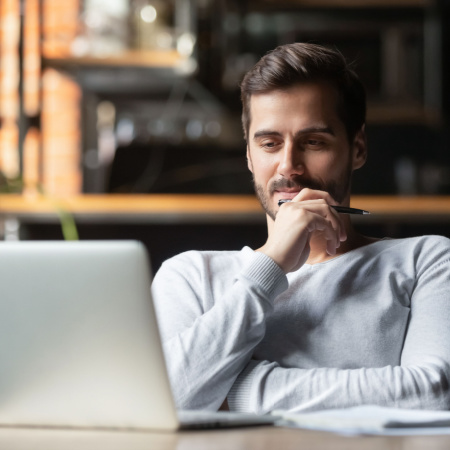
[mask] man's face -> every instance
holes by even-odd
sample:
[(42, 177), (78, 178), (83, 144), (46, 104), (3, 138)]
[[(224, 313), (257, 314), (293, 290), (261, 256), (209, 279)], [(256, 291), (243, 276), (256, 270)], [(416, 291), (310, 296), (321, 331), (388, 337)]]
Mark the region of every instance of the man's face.
[(250, 104), (251, 118), (248, 139), (247, 155), (249, 167), (252, 172), (256, 193), (267, 214), (274, 220), (278, 209), (278, 200), (283, 199), (293, 199), (303, 187), (326, 191), (340, 204), (348, 204), (349, 200), (351, 175), (353, 170), (362, 166), (365, 162), (366, 150), (363, 132), (359, 132), (353, 143), (349, 143), (345, 127), (337, 113), (338, 94), (331, 85), (324, 83), (300, 84), (285, 90), (278, 90), (262, 94), (252, 95)]

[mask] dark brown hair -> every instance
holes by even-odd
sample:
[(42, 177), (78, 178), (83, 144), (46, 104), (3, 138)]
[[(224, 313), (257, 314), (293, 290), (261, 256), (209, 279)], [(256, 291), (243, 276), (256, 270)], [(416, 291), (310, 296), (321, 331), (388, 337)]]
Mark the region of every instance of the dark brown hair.
[(309, 82), (328, 82), (336, 88), (339, 95), (338, 114), (346, 128), (349, 142), (352, 142), (356, 134), (365, 123), (366, 109), (366, 97), (365, 90), (360, 80), (340, 52), (319, 45), (306, 43), (294, 43), (278, 47), (265, 55), (245, 76), (241, 84), (241, 98), (243, 106), (242, 121), (245, 139), (247, 140), (251, 120), (250, 111), (250, 99), (253, 94), (266, 93), (275, 90), (288, 88), (300, 83)]

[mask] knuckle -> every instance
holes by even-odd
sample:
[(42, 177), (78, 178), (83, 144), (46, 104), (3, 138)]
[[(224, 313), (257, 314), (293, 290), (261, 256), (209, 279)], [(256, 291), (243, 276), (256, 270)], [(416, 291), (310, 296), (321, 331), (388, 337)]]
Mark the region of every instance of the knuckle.
[(299, 208), (295, 210), (295, 216), (296, 220), (306, 220), (308, 216), (308, 211), (302, 208)]

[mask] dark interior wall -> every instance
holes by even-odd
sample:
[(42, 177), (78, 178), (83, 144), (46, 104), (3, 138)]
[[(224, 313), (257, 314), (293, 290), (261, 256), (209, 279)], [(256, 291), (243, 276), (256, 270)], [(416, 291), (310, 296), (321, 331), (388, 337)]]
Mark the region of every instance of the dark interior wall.
[[(145, 244), (150, 254), (152, 266), (154, 273), (159, 268), (163, 261), (181, 252), (192, 250), (238, 250), (246, 246), (256, 249), (265, 243), (266, 229), (265, 223), (260, 224), (192, 224), (134, 225), (130, 224), (124, 225), (113, 224), (109, 225), (101, 224), (78, 225), (79, 237), (83, 240), (101, 240), (124, 239), (139, 240)], [(23, 223), (21, 231), (21, 238), (26, 239), (49, 240), (59, 240), (63, 238), (59, 225), (51, 224), (39, 224)]]
[[(87, 240), (134, 239), (141, 241), (145, 244), (150, 254), (153, 272), (157, 271), (163, 261), (181, 252), (192, 250), (239, 250), (245, 246), (256, 249), (264, 244), (267, 234), (265, 222), (258, 224), (193, 224), (135, 225), (129, 224), (116, 225), (85, 224), (78, 225), (80, 239)], [(436, 234), (450, 237), (450, 223), (423, 223), (419, 224), (409, 223), (394, 223), (367, 225), (360, 223), (355, 226), (361, 233), (375, 237), (395, 237), (400, 238), (428, 234)], [(22, 238), (27, 239), (49, 240), (62, 239), (62, 235), (60, 227), (54, 224), (38, 224), (24, 223), (21, 230)]]

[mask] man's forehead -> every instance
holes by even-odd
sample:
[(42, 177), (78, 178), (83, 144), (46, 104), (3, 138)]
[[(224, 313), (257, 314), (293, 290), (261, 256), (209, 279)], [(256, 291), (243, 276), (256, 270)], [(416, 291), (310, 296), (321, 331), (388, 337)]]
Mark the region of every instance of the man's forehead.
[(289, 127), (292, 133), (291, 122), (296, 124), (297, 131), (309, 128), (332, 130), (340, 125), (344, 125), (339, 117), (337, 104), (338, 98), (337, 90), (328, 83), (304, 83), (285, 89), (280, 89), (254, 94), (250, 98), (250, 139), (256, 132), (261, 135), (260, 130), (270, 130), (276, 132), (281, 132), (283, 127)]

